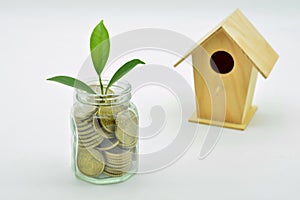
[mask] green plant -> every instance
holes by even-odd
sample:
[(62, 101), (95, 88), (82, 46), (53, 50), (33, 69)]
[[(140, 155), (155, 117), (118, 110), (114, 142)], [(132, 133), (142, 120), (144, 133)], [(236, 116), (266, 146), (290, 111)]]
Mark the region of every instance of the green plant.
[[(90, 46), (91, 56), (95, 70), (98, 75), (101, 93), (103, 95), (107, 94), (108, 89), (116, 82), (136, 66), (139, 64), (145, 64), (144, 62), (138, 59), (134, 59), (126, 63), (117, 70), (110, 80), (108, 84), (105, 89), (102, 83), (101, 74), (107, 62), (109, 56), (110, 48), (110, 43), (109, 34), (102, 20), (94, 29), (91, 35), (90, 40)], [(91, 94), (96, 94), (96, 92), (85, 83), (75, 78), (67, 76), (55, 76), (46, 80), (53, 81), (67, 85), (84, 91)]]

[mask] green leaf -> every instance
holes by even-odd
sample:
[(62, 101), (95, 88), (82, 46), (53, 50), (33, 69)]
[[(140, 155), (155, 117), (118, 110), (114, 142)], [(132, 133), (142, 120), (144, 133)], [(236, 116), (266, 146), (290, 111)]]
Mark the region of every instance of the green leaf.
[(92, 94), (96, 94), (88, 85), (81, 81), (77, 79), (71, 77), (65, 76), (54, 76), (56, 77), (48, 78), (47, 80), (56, 82), (60, 83), (76, 88), (87, 92), (88, 93)]
[(94, 29), (91, 35), (90, 40), (90, 47), (91, 55), (94, 67), (99, 77), (100, 77), (101, 74), (105, 66), (109, 56), (110, 49), (110, 45), (109, 34), (104, 24), (102, 19), (101, 21)]
[(118, 69), (111, 79), (109, 83), (106, 88), (105, 94), (106, 94), (110, 86), (112, 85), (126, 74), (136, 66), (136, 65), (141, 64), (145, 64), (144, 62), (138, 59), (134, 59), (126, 63), (120, 68)]

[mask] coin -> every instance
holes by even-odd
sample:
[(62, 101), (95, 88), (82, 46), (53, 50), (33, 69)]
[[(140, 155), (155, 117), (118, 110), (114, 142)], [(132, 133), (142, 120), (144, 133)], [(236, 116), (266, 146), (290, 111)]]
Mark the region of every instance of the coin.
[(114, 138), (114, 134), (113, 133), (109, 133), (104, 130), (103, 129), (100, 123), (100, 121), (98, 117), (98, 116), (95, 115), (93, 121), (93, 125), (94, 129), (97, 133), (101, 135), (105, 138), (110, 139)]
[(134, 146), (137, 142), (137, 137), (133, 137), (126, 134), (126, 133), (119, 129), (117, 129), (115, 135), (116, 133), (116, 137), (120, 142), (120, 143), (124, 145), (119, 145), (123, 147), (129, 146), (132, 146), (132, 143)]
[(102, 151), (106, 151), (112, 149), (118, 145), (119, 143), (120, 142), (116, 139), (110, 139), (112, 140), (107, 139), (104, 139), (102, 143), (97, 146), (96, 149)]
[(132, 157), (127, 157), (129, 158), (120, 158), (116, 159), (106, 158), (107, 163), (111, 166), (122, 166), (127, 165), (127, 164), (132, 162)]
[(137, 142), (138, 130), (138, 120), (136, 115), (132, 110), (128, 109), (117, 114), (116, 121), (117, 126), (115, 134), (118, 140), (123, 144), (128, 146), (132, 146), (133, 144)]
[(79, 104), (79, 103), (74, 105), (74, 109), (73, 112), (75, 120), (79, 121), (83, 121), (90, 118), (97, 110), (98, 109), (94, 106), (83, 104)]
[(106, 161), (106, 166), (112, 169), (119, 170), (126, 169), (130, 166), (132, 165), (131, 159), (130, 162), (118, 163), (118, 164), (107, 162)]
[(116, 123), (117, 123), (117, 127), (121, 130), (126, 134), (130, 136), (136, 137), (137, 136), (138, 128), (138, 119), (136, 114), (131, 109), (127, 109), (117, 114)]
[(106, 170), (104, 171), (112, 174), (118, 174), (122, 173), (127, 172), (129, 171), (131, 167), (131, 163), (130, 163), (124, 167), (110, 167), (107, 165), (106, 165), (104, 170)]
[(77, 127), (77, 131), (82, 134), (89, 133), (87, 132), (94, 131), (93, 126), (93, 124), (88, 124), (84, 126), (81, 126)]
[(93, 141), (94, 140), (101, 140), (101, 144), (104, 139), (102, 136), (98, 135), (92, 135), (89, 137), (83, 137), (79, 136), (79, 141), (81, 141), (83, 143), (88, 143)]
[(100, 136), (96, 135), (94, 136), (93, 136), (89, 138), (80, 138), (79, 136), (78, 140), (80, 143), (85, 144), (91, 144), (98, 143), (98, 146), (104, 139), (104, 138)]
[(79, 133), (78, 135), (79, 139), (82, 139), (83, 140), (97, 136), (98, 137), (102, 137), (103, 139), (103, 137), (94, 131), (91, 131), (91, 132), (87, 134), (83, 134)]
[(115, 116), (120, 112), (126, 109), (127, 109), (127, 107), (123, 105), (108, 105), (106, 106), (100, 106), (98, 110), (97, 114), (99, 118), (101, 125), (106, 132), (113, 133), (115, 130), (116, 124), (115, 120)]
[(78, 129), (78, 134), (83, 136), (86, 135), (94, 134), (101, 135), (99, 134), (94, 130), (93, 126), (88, 126), (90, 127), (87, 127), (83, 129)]
[(127, 173), (122, 173), (116, 174), (105, 171), (102, 173), (104, 174), (111, 177), (120, 177), (126, 174)]
[(89, 134), (84, 135), (78, 134), (78, 138), (81, 140), (88, 140), (90, 138), (99, 138), (97, 137), (102, 138), (104, 139), (102, 136), (97, 134), (98, 133), (92, 132)]
[(133, 141), (131, 144), (129, 144), (121, 143), (121, 142), (117, 145), (121, 146), (119, 147), (131, 149), (135, 147), (136, 147), (138, 140)]
[(117, 147), (114, 148), (108, 151), (105, 151), (105, 153), (106, 157), (114, 159), (115, 158), (123, 158), (127, 156), (130, 156), (132, 154), (131, 150), (121, 148)]
[(90, 119), (84, 120), (83, 121), (77, 120), (75, 119), (77, 129), (81, 129), (79, 128), (83, 129), (88, 126), (91, 126), (92, 124), (92, 122), (93, 118), (91, 117)]
[(77, 124), (85, 125), (86, 124), (90, 122), (88, 121), (91, 121), (93, 114), (91, 115), (92, 114), (89, 114), (83, 118), (82, 116), (82, 118), (74, 117)]
[(82, 174), (87, 175), (85, 176), (95, 177), (99, 176), (103, 171), (105, 166), (104, 158), (101, 153), (95, 150), (78, 149), (77, 160), (77, 164), (78, 168)]
[(111, 150), (107, 151), (104, 152), (104, 153), (107, 163), (111, 164), (109, 165), (112, 166), (116, 166), (120, 167), (122, 166), (126, 166), (132, 162), (132, 152), (129, 150), (119, 150), (121, 149), (117, 147)]
[(132, 150), (130, 149), (125, 149), (118, 146), (119, 142), (116, 138), (114, 141), (118, 141), (113, 145), (116, 147), (102, 151), (104, 154), (106, 162), (106, 165), (103, 173), (108, 176), (113, 177), (123, 176), (127, 172), (131, 169), (132, 163)]
[(80, 140), (78, 140), (78, 146), (81, 148), (91, 149), (99, 145), (103, 140), (102, 136), (101, 138), (99, 138), (92, 140), (88, 142)]

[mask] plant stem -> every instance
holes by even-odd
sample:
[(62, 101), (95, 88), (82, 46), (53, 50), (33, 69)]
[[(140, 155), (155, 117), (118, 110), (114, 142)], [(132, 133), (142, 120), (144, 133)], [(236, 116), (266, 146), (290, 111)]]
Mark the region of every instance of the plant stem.
[(102, 95), (104, 95), (104, 90), (101, 78), (99, 75), (99, 80), (101, 92)]

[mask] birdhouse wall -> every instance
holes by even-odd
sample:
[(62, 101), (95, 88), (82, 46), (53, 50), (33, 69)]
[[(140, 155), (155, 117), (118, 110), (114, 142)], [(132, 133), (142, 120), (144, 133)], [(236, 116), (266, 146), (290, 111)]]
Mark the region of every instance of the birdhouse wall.
[[(197, 107), (197, 117), (203, 119), (207, 119), (215, 121), (223, 121), (231, 123), (240, 124), (243, 122), (245, 113), (252, 102), (252, 98), (254, 91), (255, 82), (251, 78), (255, 76), (255, 72), (253, 72), (253, 64), (244, 53), (223, 29), (219, 29), (205, 41), (194, 51), (192, 55), (194, 70), (194, 79)], [(220, 74), (213, 69), (211, 63), (211, 58), (214, 53), (219, 51), (223, 51), (229, 53), (232, 57), (234, 62), (232, 71), (228, 73)]]
[(252, 67), (252, 69), (249, 85), (248, 92), (245, 105), (245, 109), (243, 115), (243, 119), (242, 121), (244, 122), (246, 118), (248, 113), (249, 113), (253, 106), (252, 103), (254, 95), (257, 79), (258, 74), (258, 70), (256, 68)]

